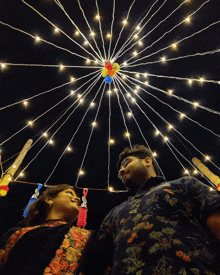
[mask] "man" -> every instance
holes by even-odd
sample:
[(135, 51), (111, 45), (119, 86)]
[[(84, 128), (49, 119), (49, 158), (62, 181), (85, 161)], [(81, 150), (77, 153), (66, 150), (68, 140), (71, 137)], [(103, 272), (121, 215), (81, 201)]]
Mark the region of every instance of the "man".
[(129, 197), (127, 201), (111, 210), (103, 222), (98, 233), (98, 238), (101, 244), (105, 244), (105, 250), (102, 246), (103, 253), (100, 256), (100, 265), (107, 261), (111, 267), (111, 275), (117, 275), (121, 274), (140, 275), (146, 274), (159, 275), (195, 274), (198, 275), (205, 274), (214, 275), (220, 274), (220, 198), (219, 194), (195, 178), (185, 177), (169, 182), (158, 176), (158, 166), (150, 150), (144, 146), (140, 145), (136, 145), (132, 149), (127, 148), (120, 154), (117, 168), (122, 181), (127, 188), (136, 192), (134, 196)]

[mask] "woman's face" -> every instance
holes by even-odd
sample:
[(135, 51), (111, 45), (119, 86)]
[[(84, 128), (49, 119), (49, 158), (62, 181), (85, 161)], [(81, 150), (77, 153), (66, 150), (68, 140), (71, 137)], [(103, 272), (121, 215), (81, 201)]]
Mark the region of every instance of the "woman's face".
[(52, 201), (52, 205), (50, 211), (54, 213), (57, 217), (58, 219), (75, 220), (79, 212), (80, 208), (80, 200), (75, 193), (71, 188), (69, 188), (60, 192), (56, 197), (51, 199)]

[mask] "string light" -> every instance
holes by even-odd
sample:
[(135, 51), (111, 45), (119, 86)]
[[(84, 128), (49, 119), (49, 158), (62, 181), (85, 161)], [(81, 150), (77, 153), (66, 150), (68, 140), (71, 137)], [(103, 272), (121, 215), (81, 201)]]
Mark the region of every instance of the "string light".
[(75, 93), (74, 89), (73, 91), (72, 89), (70, 92), (71, 95), (74, 95)]
[(199, 103), (198, 102), (194, 102), (194, 106), (196, 109), (199, 105)]
[(134, 76), (136, 76), (136, 78), (140, 78), (140, 74), (138, 73)]
[(168, 127), (169, 130), (172, 130), (173, 128), (173, 126), (169, 124)]
[(174, 43), (171, 45), (173, 49), (176, 49), (177, 48), (177, 44), (175, 43)]
[(77, 36), (81, 33), (78, 31), (76, 31), (75, 34)]
[(199, 80), (202, 84), (205, 80), (202, 76)]
[(136, 28), (136, 30), (140, 30), (141, 27), (138, 25)]
[(80, 98), (83, 96), (80, 94), (78, 94), (77, 97)]
[(109, 142), (110, 144), (114, 144), (115, 142), (115, 140), (114, 139), (110, 139)]
[(137, 51), (134, 51), (133, 54), (135, 56), (137, 56), (138, 52), (137, 54)]
[(65, 149), (69, 152), (73, 151), (71, 150), (73, 149), (69, 146)]
[(142, 40), (141, 42), (140, 40), (138, 43), (139, 46), (142, 46), (143, 44)]
[(210, 156), (205, 156), (205, 161), (210, 161)]
[[(126, 67), (127, 66), (127, 62), (125, 62), (122, 64)], [(122, 77), (123, 77), (123, 76), (122, 75)]]
[(43, 135), (44, 137), (48, 137), (48, 133), (46, 131)]
[(95, 105), (94, 101), (93, 103), (92, 101), (90, 104), (91, 107), (94, 107)]
[(32, 121), (28, 121), (28, 123), (31, 127), (33, 124), (33, 122)]
[(130, 117), (132, 117), (132, 113), (131, 112), (127, 112), (127, 116)]
[(71, 82), (74, 82), (75, 80), (74, 76), (73, 78), (72, 76), (70, 79)]
[(194, 175), (198, 174), (198, 170), (195, 169), (193, 172)]
[(134, 36), (135, 39), (138, 39), (139, 36), (136, 34)]
[(89, 59), (87, 59), (86, 62), (88, 64), (90, 64), (91, 60)]
[(187, 169), (185, 169), (184, 172), (184, 174), (189, 174), (189, 170)]
[(113, 193), (114, 189), (113, 187), (109, 187), (108, 189), (111, 193), (112, 191)]
[(157, 157), (157, 153), (155, 152), (153, 152), (153, 157)]
[(16, 165), (13, 165), (13, 168), (16, 168)]
[(42, 39), (38, 36), (36, 36), (35, 39), (36, 42), (38, 42)]
[(22, 171), (19, 175), (19, 177), (24, 177), (24, 173)]
[(164, 140), (166, 143), (169, 139), (167, 136), (164, 136)]
[(23, 103), (24, 106), (27, 106), (28, 105), (28, 101), (26, 100), (24, 100)]
[(192, 85), (193, 81), (192, 79), (188, 79), (188, 84), (191, 85)]
[(90, 124), (94, 127), (98, 125), (97, 124), (94, 120), (94, 122), (91, 123), (93, 124)]
[(123, 20), (123, 24), (125, 25), (129, 22), (127, 20)]
[(136, 89), (133, 91), (136, 95), (138, 92), (138, 90)]
[(184, 113), (180, 113), (180, 118), (183, 119), (186, 115)]
[(84, 41), (84, 45), (88, 45), (88, 41), (86, 41), (88, 40)]
[(64, 65), (60, 64), (59, 67), (60, 70), (62, 71), (64, 69)]
[(6, 68), (6, 65), (3, 63), (1, 63), (1, 68), (4, 69)]
[(60, 32), (59, 28), (55, 27), (54, 32), (55, 33), (59, 33)]
[(54, 142), (51, 138), (49, 141), (49, 144), (53, 145), (54, 143)]
[(156, 130), (155, 132), (155, 136), (159, 136), (157, 135), (161, 134), (159, 130)]
[(173, 94), (173, 90), (169, 89), (168, 92), (169, 95), (172, 95)]
[(81, 176), (85, 174), (86, 173), (82, 170), (79, 170), (79, 176)]
[(164, 55), (162, 58), (161, 56), (161, 61), (162, 63), (166, 63), (166, 57)]
[(84, 99), (83, 98), (79, 100), (79, 102), (80, 104), (84, 102)]
[(149, 85), (149, 81), (144, 81), (145, 86), (146, 85)]
[(188, 17), (184, 20), (188, 23), (190, 23), (191, 19), (192, 18)]
[(96, 15), (96, 17), (95, 17), (97, 20), (100, 19), (100, 15), (98, 15), (100, 14)]
[(107, 38), (111, 38), (112, 36), (109, 32), (106, 36)]
[(126, 137), (130, 137), (130, 133), (128, 132), (126, 132), (125, 135)]

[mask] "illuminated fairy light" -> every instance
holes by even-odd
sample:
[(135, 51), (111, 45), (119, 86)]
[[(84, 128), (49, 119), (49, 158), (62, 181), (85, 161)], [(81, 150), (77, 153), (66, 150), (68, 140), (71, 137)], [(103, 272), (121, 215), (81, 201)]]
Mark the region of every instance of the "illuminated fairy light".
[(84, 45), (88, 45), (90, 43), (87, 41), (88, 40), (84, 41)]
[(139, 55), (138, 54), (137, 51), (134, 51), (133, 54), (135, 56)]
[(95, 36), (95, 32), (91, 32), (90, 34), (93, 38)]
[(169, 89), (168, 92), (169, 95), (172, 95), (173, 94), (173, 90), (171, 89)]
[(155, 132), (155, 136), (157, 136), (161, 134), (159, 130), (156, 130)]
[(148, 73), (144, 73), (143, 75), (146, 79), (148, 77)]
[(128, 21), (126, 20), (124, 20), (122, 21), (123, 25), (127, 25)]
[(146, 85), (149, 85), (149, 81), (144, 81), (145, 86)]
[(24, 177), (24, 173), (22, 171), (19, 175), (19, 177)]
[(196, 170), (193, 170), (193, 174), (196, 175), (198, 174), (198, 170), (194, 169)]
[(78, 94), (77, 97), (80, 98), (82, 97), (82, 94)]
[(155, 152), (153, 152), (153, 157), (157, 157), (157, 153)]
[(114, 188), (113, 187), (109, 187), (108, 189), (110, 192), (114, 192)]
[(75, 93), (74, 89), (73, 91), (72, 89), (70, 92), (71, 95), (74, 95)]
[(125, 79), (128, 77), (126, 75), (122, 75), (122, 78)]
[(16, 165), (13, 165), (13, 168), (16, 168)]
[(183, 113), (180, 113), (180, 118), (182, 119), (186, 117), (187, 116)]
[(174, 43), (170, 46), (174, 49), (177, 49), (177, 43)]
[(91, 60), (89, 59), (87, 59), (86, 62), (88, 64), (90, 64)]
[(188, 16), (185, 20), (185, 22), (190, 23), (191, 22), (191, 18), (189, 17)]
[(188, 174), (189, 176), (189, 171), (190, 170), (186, 169), (184, 170), (184, 174)]
[(95, 121), (90, 124), (94, 127), (97, 126), (97, 122)]
[(169, 138), (166, 136), (164, 136), (164, 140), (165, 142), (169, 141)]
[(86, 173), (82, 170), (79, 170), (79, 176), (81, 176), (85, 174)]
[(194, 106), (196, 109), (199, 105), (199, 103), (198, 102), (194, 102)]
[(138, 45), (141, 46), (143, 45), (143, 42), (142, 41), (138, 41)]
[(49, 144), (53, 145), (54, 144), (54, 140), (50, 139), (49, 142)]
[(162, 63), (166, 63), (167, 59), (164, 55), (163, 57), (160, 58)]
[(41, 41), (41, 39), (38, 35), (37, 37), (36, 35), (35, 40), (37, 42)]
[(95, 102), (91, 102), (90, 105), (92, 107), (96, 106), (95, 105)]
[(5, 69), (6, 67), (7, 66), (3, 63), (1, 63), (1, 69)]
[(106, 37), (110, 39), (112, 36), (109, 32), (106, 36)]
[(73, 151), (71, 150), (73, 149), (69, 146), (67, 146), (66, 150), (69, 152)]
[(130, 133), (128, 132), (126, 132), (125, 135), (125, 137), (130, 137)]
[(193, 80), (192, 79), (188, 79), (188, 84), (191, 85), (193, 84)]
[(136, 30), (140, 30), (142, 28), (138, 25), (136, 28)]
[(59, 66), (60, 71), (64, 70), (65, 66), (61, 64)]
[(112, 146), (115, 142), (115, 140), (114, 139), (110, 139), (109, 142)]
[(132, 117), (132, 112), (127, 112), (127, 115), (129, 118)]
[(28, 121), (28, 125), (32, 126), (33, 125), (33, 121)]
[(25, 100), (22, 102), (24, 106), (27, 106), (28, 105), (28, 101), (26, 100)]
[(46, 131), (43, 135), (44, 137), (48, 137), (48, 133)]
[(140, 74), (138, 72), (135, 76), (138, 78), (140, 78)]
[(79, 101), (80, 104), (84, 102), (84, 99), (82, 97)]
[(79, 31), (75, 31), (75, 35), (78, 36), (79, 36), (80, 32)]
[(114, 88), (114, 91), (117, 92), (119, 90), (116, 88)]
[(138, 90), (136, 89), (133, 91), (136, 95), (138, 92)]
[(170, 123), (168, 126), (168, 130), (172, 130), (173, 128), (173, 127)]
[(97, 16), (95, 17), (98, 21), (100, 19), (100, 15), (96, 15)]
[(206, 80), (202, 77), (198, 79), (200, 80), (199, 81), (202, 83)]
[(134, 36), (134, 39), (138, 39), (139, 37), (136, 33)]
[(60, 31), (58, 27), (57, 27), (54, 29), (54, 33), (59, 33)]
[(211, 157), (210, 159), (210, 156), (206, 155), (208, 156), (205, 156), (205, 161), (210, 161)]
[(76, 79), (73, 77), (71, 77), (70, 80), (72, 82), (74, 82)]
[(125, 68), (128, 64), (126, 63), (128, 62), (125, 62), (123, 64)]
[(97, 59), (93, 62), (96, 64), (100, 63), (99, 62)]

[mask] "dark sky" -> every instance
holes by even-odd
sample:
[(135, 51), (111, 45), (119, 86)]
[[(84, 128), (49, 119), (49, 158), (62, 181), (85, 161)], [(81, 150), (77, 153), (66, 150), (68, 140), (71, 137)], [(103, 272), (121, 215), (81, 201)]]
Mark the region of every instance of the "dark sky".
[[(219, 167), (219, 137), (204, 129), (207, 128), (220, 135), (219, 126), (219, 109), (219, 84), (207, 82), (201, 83), (195, 81), (190, 87), (186, 80), (178, 80), (174, 78), (161, 78), (150, 76), (145, 79), (142, 75), (138, 81), (149, 81), (150, 86), (139, 84), (134, 85), (126, 79), (127, 84), (134, 90), (136, 85), (143, 87), (146, 91), (140, 89), (138, 95), (132, 94), (136, 99), (136, 104), (126, 97), (129, 107), (125, 102), (123, 97), (118, 91), (121, 108), (118, 103), (117, 95), (113, 92), (110, 99), (111, 107), (110, 129), (111, 137), (116, 141), (110, 148), (110, 156), (108, 147), (109, 131), (109, 98), (107, 85), (102, 98), (103, 87), (98, 93), (95, 107), (85, 113), (103, 81), (102, 76), (85, 98), (84, 103), (80, 105), (65, 123), (64, 122), (77, 103), (48, 132), (50, 137), (64, 123), (53, 139), (54, 145), (47, 145), (37, 157), (36, 156), (47, 140), (43, 138), (30, 150), (21, 167), (22, 170), (36, 157), (24, 172), (25, 176), (18, 180), (44, 183), (54, 168), (58, 160), (73, 136), (71, 144), (72, 152), (66, 152), (47, 183), (51, 185), (61, 183), (76, 184), (77, 176), (82, 163), (85, 174), (78, 179), (77, 186), (98, 189), (108, 189), (108, 171), (110, 171), (109, 184), (116, 189), (123, 190), (123, 185), (118, 179), (115, 167), (119, 153), (130, 143), (124, 135), (126, 130), (121, 112), (122, 110), (131, 138), (132, 145), (149, 143), (152, 150), (157, 152), (157, 160), (167, 180), (171, 180), (183, 175), (183, 166), (191, 172), (193, 168), (186, 160), (190, 161), (193, 156), (204, 159), (200, 152), (211, 157), (212, 161)], [(4, 25), (0, 24), (0, 63), (84, 66), (89, 68), (66, 68), (61, 72), (58, 67), (8, 66), (1, 70), (0, 95), (0, 145), (4, 170), (10, 166), (13, 160), (6, 161), (19, 152), (28, 139), (38, 140), (41, 136), (77, 99), (77, 93), (83, 94), (92, 82), (92, 75), (78, 81), (29, 100), (26, 108), (22, 103), (3, 109), (2, 107), (27, 99), (69, 82), (70, 77), (79, 78), (98, 70), (86, 64), (84, 59), (68, 52), (42, 42), (36, 43), (32, 37)], [(177, 49), (162, 49), (199, 31), (220, 19), (216, 1), (190, 1), (186, 3), (166, 20), (163, 20), (183, 2), (174, 0), (162, 1), (137, 0), (132, 7), (127, 25), (116, 48), (116, 53), (153, 5), (149, 14), (140, 25), (149, 21), (140, 33), (139, 38), (147, 34), (141, 47), (135, 46), (115, 61), (120, 65), (132, 56), (132, 52), (147, 49), (132, 60), (152, 55), (134, 64), (149, 63), (133, 67), (129, 66), (124, 69), (133, 73), (126, 73), (135, 79), (135, 72), (174, 77), (199, 79), (201, 76), (208, 80), (220, 81), (219, 66), (219, 53), (178, 59), (164, 63), (151, 63), (161, 59), (161, 57), (173, 58), (216, 50), (220, 48), (220, 24), (216, 24), (206, 30), (178, 44)], [(91, 58), (79, 45), (84, 46), (88, 52), (93, 53), (89, 47), (83, 45), (84, 38), (75, 35), (76, 28), (57, 5), (51, 0), (28, 0), (26, 1), (76, 41), (78, 45), (61, 34), (55, 34), (52, 26), (20, 0), (4, 0), (0, 2), (1, 21), (32, 35), (37, 36), (86, 58)], [(14, 226), (21, 216), (21, 211), (36, 186), (18, 183), (12, 183), (7, 197), (1, 199), (1, 219), (4, 224), (1, 230), (1, 234), (10, 226)], [(89, 210), (89, 220), (88, 227), (97, 228), (103, 218), (111, 208), (125, 199), (128, 194), (94, 190), (89, 192), (88, 198)], [(62, 5), (74, 22), (95, 48), (90, 35), (90, 31), (78, 5), (78, 1), (61, 1)], [(121, 20), (126, 18), (127, 13), (133, 1), (121, 0), (115, 4), (112, 50), (116, 42), (122, 26)], [(111, 29), (113, 0), (109, 1), (98, 1), (106, 51), (109, 49), (106, 35)], [(81, 4), (92, 30), (94, 30), (97, 44), (103, 53), (98, 22), (94, 19), (97, 14), (96, 2), (82, 0)], [(173, 146), (171, 151), (161, 136), (155, 136), (155, 126), (163, 135), (168, 137)], [(192, 16), (190, 23), (183, 23), (169, 32), (175, 26), (199, 8), (203, 4), (202, 8)], [(70, 90), (80, 90), (47, 113), (50, 108), (69, 95)], [(38, 116), (42, 116), (31, 126), (27, 127), (12, 138), (4, 142)], [(212, 112), (194, 106), (185, 101), (198, 102)], [(179, 100), (159, 90), (167, 91), (173, 89), (173, 94), (186, 100)], [(97, 124), (91, 137), (91, 125), (97, 113)], [(210, 169), (219, 175), (219, 172), (212, 163), (207, 163)], [(168, 130), (167, 122), (173, 125), (178, 132)], [(135, 120), (127, 116), (128, 109), (132, 110)], [(178, 112), (185, 113), (189, 118), (180, 119)], [(166, 33), (168, 33), (151, 47), (148, 47)], [(122, 87), (123, 96), (128, 92)], [(91, 79), (83, 88), (79, 88), (79, 87)], [(159, 9), (151, 20), (148, 19)], [(101, 98), (100, 110), (97, 112)], [(177, 161), (176, 157), (181, 161), (182, 165)]]

